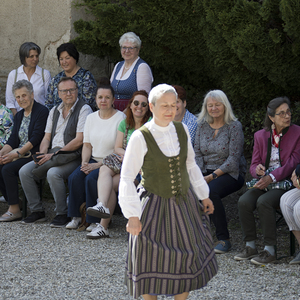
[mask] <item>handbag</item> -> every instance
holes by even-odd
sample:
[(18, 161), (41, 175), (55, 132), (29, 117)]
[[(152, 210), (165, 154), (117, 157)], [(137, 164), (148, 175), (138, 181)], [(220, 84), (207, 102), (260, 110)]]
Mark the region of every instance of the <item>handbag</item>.
[[(18, 157), (13, 159), (12, 161), (15, 161), (19, 159), (20, 158), (28, 158), (32, 156), (30, 155), (32, 155), (30, 151), (28, 151), (28, 152)], [(9, 154), (13, 154), (18, 152), (22, 147), (18, 147), (20, 148), (16, 148), (10, 151)]]
[(114, 173), (119, 174), (121, 170), (122, 162), (117, 158), (120, 158), (120, 156), (114, 153), (112, 153), (104, 158), (102, 163), (111, 169)]
[(54, 153), (50, 160), (46, 161), (44, 164), (40, 165), (36, 164), (34, 169), (32, 171), (33, 174), (35, 179), (38, 180), (45, 178), (49, 169), (53, 167), (64, 165), (70, 162), (80, 158), (81, 154), (80, 150), (72, 151), (58, 151), (62, 148), (58, 147), (56, 147), (49, 150), (48, 153)]
[[(293, 187), (293, 184), (291, 180), (290, 179), (286, 179), (278, 182), (271, 183), (263, 190), (268, 191), (275, 189), (280, 189), (288, 191), (289, 190)], [(260, 180), (256, 178), (253, 178), (251, 181), (247, 182), (246, 183), (247, 188), (249, 189), (253, 188), (255, 184)], [(265, 172), (265, 176), (269, 175), (275, 168), (270, 168)]]
[[(122, 162), (117, 158), (120, 158), (119, 154), (113, 153), (104, 158), (102, 162), (103, 165), (105, 165), (111, 169), (114, 173), (119, 174), (121, 170)], [(122, 148), (125, 150), (126, 150), (127, 143), (127, 139), (129, 126), (127, 126), (124, 135)]]

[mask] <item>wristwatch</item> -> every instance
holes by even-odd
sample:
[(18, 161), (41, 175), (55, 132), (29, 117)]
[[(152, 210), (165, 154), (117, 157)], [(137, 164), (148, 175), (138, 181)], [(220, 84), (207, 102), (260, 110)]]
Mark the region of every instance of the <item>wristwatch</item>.
[(212, 174), (213, 178), (214, 179), (215, 179), (219, 176), (217, 174), (213, 172)]
[(19, 158), (23, 157), (22, 156), (19, 152), (20, 151), (15, 152), (17, 153)]

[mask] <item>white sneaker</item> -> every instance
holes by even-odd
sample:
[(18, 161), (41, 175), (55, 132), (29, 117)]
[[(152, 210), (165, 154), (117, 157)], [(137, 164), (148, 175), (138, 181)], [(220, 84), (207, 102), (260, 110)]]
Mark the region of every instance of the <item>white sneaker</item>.
[(86, 235), (87, 238), (90, 239), (96, 239), (105, 238), (109, 237), (109, 231), (105, 229), (104, 228), (101, 224), (98, 224), (96, 228), (94, 228), (91, 232)]
[(95, 223), (91, 223), (86, 229), (86, 231), (90, 232), (97, 227), (97, 224)]
[(81, 217), (73, 217), (71, 221), (72, 222), (70, 222), (66, 225), (66, 229), (77, 229), (81, 221)]
[(94, 217), (101, 218), (105, 219), (110, 217), (110, 210), (104, 206), (101, 202), (100, 202), (95, 205), (95, 206), (87, 208), (87, 214), (88, 214)]
[(1, 196), (0, 198), (0, 202), (1, 202), (5, 203), (6, 201), (4, 197), (5, 196)]

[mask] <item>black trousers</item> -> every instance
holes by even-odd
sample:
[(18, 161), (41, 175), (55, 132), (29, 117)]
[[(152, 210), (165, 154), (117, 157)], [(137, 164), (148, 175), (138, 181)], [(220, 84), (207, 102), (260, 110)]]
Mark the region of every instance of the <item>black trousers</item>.
[[(244, 179), (240, 174), (237, 180), (228, 174), (226, 173), (221, 176), (209, 182), (210, 193), (209, 196), (212, 201), (214, 205), (214, 213), (209, 217), (214, 224), (216, 228), (216, 235), (218, 240), (224, 240), (229, 239), (229, 232), (227, 226), (227, 221), (226, 216), (225, 209), (222, 202), (222, 198), (226, 197), (232, 193), (237, 191), (244, 185)], [(213, 172), (208, 170), (208, 171), (204, 176), (211, 174)]]
[(0, 165), (0, 190), (2, 194), (10, 206), (11, 205), (18, 204), (19, 202), (19, 190), (18, 185), (19, 169), (24, 165), (32, 160), (31, 156), (30, 158), (21, 158), (17, 160), (4, 165)]

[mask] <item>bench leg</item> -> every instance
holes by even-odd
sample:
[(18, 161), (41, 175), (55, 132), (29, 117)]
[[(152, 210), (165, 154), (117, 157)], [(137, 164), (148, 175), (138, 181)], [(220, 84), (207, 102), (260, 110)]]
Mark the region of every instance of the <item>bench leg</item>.
[(26, 218), (27, 214), (27, 199), (25, 195), (25, 193), (22, 200), (22, 217), (23, 219)]
[(295, 237), (292, 231), (290, 231), (290, 256), (293, 256), (295, 252)]

